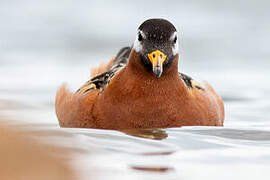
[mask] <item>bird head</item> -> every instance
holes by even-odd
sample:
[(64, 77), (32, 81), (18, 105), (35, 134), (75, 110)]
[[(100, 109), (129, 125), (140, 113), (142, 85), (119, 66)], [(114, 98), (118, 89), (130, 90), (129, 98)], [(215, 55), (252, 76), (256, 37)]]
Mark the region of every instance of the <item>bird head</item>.
[(134, 44), (133, 45), (133, 49), (139, 54), (142, 65), (147, 69), (152, 71), (156, 78), (161, 77), (163, 71), (170, 66), (178, 53), (178, 38), (177, 31), (173, 24), (168, 21), (164, 19), (149, 19), (144, 22), (139, 26)]

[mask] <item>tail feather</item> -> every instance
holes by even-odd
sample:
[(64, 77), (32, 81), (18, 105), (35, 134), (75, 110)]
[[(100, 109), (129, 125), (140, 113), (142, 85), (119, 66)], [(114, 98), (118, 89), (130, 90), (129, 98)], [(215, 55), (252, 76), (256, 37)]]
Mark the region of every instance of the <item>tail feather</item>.
[(224, 104), (221, 96), (217, 94), (210, 84), (209, 85), (206, 81), (205, 83), (208, 90), (209, 89), (215, 97), (217, 104), (219, 115), (220, 122), (219, 122), (222, 126), (224, 122), (225, 114)]
[(55, 108), (56, 114), (58, 118), (59, 123), (61, 127), (71, 127), (73, 123), (72, 123), (70, 118), (71, 114), (70, 115), (71, 111), (68, 109), (72, 109), (73, 113), (78, 103), (76, 102), (77, 100), (76, 94), (73, 94), (67, 90), (66, 85), (62, 85), (58, 91), (57, 92), (55, 102)]
[[(72, 93), (66, 88), (66, 84), (60, 87), (60, 88), (57, 92), (55, 102), (55, 108), (59, 123), (61, 127), (90, 127), (94, 128), (96, 124), (93, 119), (92, 108), (94, 104), (94, 101), (98, 93), (97, 91), (94, 91), (86, 95), (84, 95), (76, 93)], [(86, 117), (88, 118), (83, 118)]]

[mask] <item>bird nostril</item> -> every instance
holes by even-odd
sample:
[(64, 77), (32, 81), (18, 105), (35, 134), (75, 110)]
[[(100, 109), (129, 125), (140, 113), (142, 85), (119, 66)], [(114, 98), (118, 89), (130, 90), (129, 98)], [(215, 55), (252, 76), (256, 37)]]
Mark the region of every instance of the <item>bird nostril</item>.
[(161, 59), (163, 57), (161, 53), (160, 56)]

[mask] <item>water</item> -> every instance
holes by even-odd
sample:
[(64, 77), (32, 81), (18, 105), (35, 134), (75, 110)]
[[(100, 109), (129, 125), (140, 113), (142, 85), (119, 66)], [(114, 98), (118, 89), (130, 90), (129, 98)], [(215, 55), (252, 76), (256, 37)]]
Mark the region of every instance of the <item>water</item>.
[[(63, 153), (54, 155), (66, 157), (82, 179), (162, 179), (269, 179), (270, 161), (270, 91), (269, 52), (268, 48), (269, 38), (269, 12), (267, 8), (268, 0), (257, 3), (250, 1), (234, 3), (234, 8), (229, 1), (219, 1), (222, 5), (209, 1), (202, 3), (191, 1), (187, 3), (175, 1), (174, 11), (170, 11), (146, 1), (135, 13), (131, 11), (137, 3), (125, 3), (121, 2), (109, 5), (102, 1), (92, 4), (88, 2), (81, 1), (75, 6), (71, 1), (63, 4), (50, 1), (35, 4), (32, 0), (22, 4), (18, 2), (12, 4), (1, 2), (1, 22), (8, 22), (0, 31), (1, 36), (0, 71), (0, 121), (22, 129), (27, 133), (32, 133), (38, 141), (59, 146), (71, 152), (73, 156), (69, 157)], [(179, 69), (198, 80), (207, 80), (224, 99), (226, 116), (224, 127), (187, 127), (163, 129), (153, 129), (121, 132), (108, 130), (60, 128), (54, 111), (54, 101), (56, 89), (63, 83), (67, 82), (70, 89), (74, 91), (83, 83), (88, 80), (90, 68), (108, 60), (117, 52), (120, 47), (131, 44), (135, 36), (137, 26), (144, 18), (158, 15), (171, 19), (179, 27), (182, 36), (180, 40), (181, 56)], [(103, 6), (108, 13), (100, 16), (99, 10)], [(122, 10), (128, 14), (124, 18)], [(111, 22), (106, 21), (111, 16)]]

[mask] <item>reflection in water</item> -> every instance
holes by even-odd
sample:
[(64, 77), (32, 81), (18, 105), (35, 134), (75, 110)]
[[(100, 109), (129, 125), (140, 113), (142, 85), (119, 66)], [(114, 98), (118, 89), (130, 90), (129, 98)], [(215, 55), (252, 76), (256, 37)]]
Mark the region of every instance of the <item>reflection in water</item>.
[(145, 167), (135, 166), (131, 166), (132, 169), (141, 171), (156, 172), (163, 172), (161, 173), (174, 170), (174, 168), (168, 167)]
[(169, 136), (168, 135), (164, 130), (153, 128), (155, 129), (139, 129), (125, 130), (121, 131), (124, 132), (124, 133), (132, 136), (139, 137), (148, 139), (159, 140), (165, 139)]
[(143, 153), (143, 155), (148, 156), (164, 156), (173, 154), (175, 151), (169, 151), (165, 152), (155, 152)]

